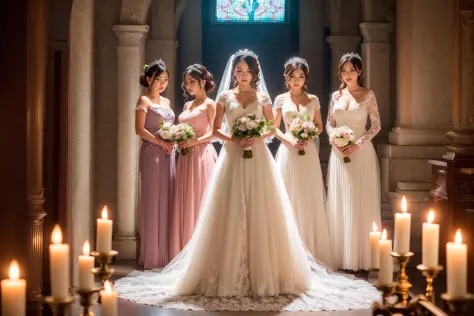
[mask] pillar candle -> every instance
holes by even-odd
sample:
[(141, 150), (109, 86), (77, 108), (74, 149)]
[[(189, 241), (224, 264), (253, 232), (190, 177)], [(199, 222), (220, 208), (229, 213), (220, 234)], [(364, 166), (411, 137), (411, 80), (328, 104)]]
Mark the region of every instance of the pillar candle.
[(392, 240), (387, 240), (387, 234), (384, 228), (381, 239), (379, 242), (380, 266), (379, 271), (379, 275), (378, 280), (381, 285), (385, 285), (389, 284), (393, 282), (393, 259), (391, 255), (392, 249)]
[(97, 251), (101, 253), (109, 253), (112, 249), (112, 231), (113, 221), (108, 219), (108, 211), (106, 205), (102, 210), (101, 218), (97, 219), (97, 238), (96, 243)]
[(69, 294), (70, 269), (69, 250), (69, 245), (65, 244), (62, 244), (62, 233), (59, 225), (56, 225), (53, 230), (52, 235), (52, 243), (49, 247), (50, 259), (50, 268), (51, 288), (52, 296), (59, 299), (66, 298)]
[(401, 253), (409, 253), (410, 238), (411, 214), (407, 213), (407, 205), (405, 196), (403, 196), (402, 201), (402, 209), (403, 213), (395, 213), (395, 240), (396, 252)]
[(434, 217), (434, 211), (430, 210), (428, 217), (428, 221), (425, 223), (423, 223), (422, 230), (422, 264), (426, 267), (438, 267), (439, 241), (439, 225), (433, 223)]
[(1, 296), (2, 294), (1, 303), (2, 306), (1, 311), (1, 315), (6, 316), (22, 316), (26, 315), (26, 281), (23, 279), (19, 279), (20, 273), (18, 264), (16, 260), (12, 260), (9, 271), (9, 279), (1, 280)]
[(112, 290), (112, 286), (109, 280), (104, 283), (104, 290), (100, 291), (102, 307), (102, 311), (101, 315), (106, 316), (117, 316), (117, 299), (118, 293)]
[(85, 241), (83, 248), (83, 255), (79, 255), (79, 289), (92, 289), (94, 284), (94, 274), (91, 272), (94, 267), (94, 257), (90, 256), (90, 245), (89, 241)]
[(373, 232), (369, 232), (370, 240), (370, 245), (371, 261), (370, 268), (375, 269), (379, 269), (379, 242), (381, 238), (381, 232), (377, 231), (377, 226), (375, 222), (373, 222)]
[(467, 291), (467, 245), (462, 243), (462, 235), (460, 229), (458, 229), (455, 238), (455, 242), (451, 242), (447, 243), (447, 293), (453, 297), (462, 297), (466, 295)]

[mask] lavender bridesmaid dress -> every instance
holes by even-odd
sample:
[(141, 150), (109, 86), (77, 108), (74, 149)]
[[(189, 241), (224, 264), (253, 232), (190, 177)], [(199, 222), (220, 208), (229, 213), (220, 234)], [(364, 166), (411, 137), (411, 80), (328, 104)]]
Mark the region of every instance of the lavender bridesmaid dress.
[[(203, 194), (210, 175), (217, 159), (217, 154), (212, 143), (208, 142), (189, 147), (189, 154), (185, 156), (180, 155), (178, 159), (176, 186), (174, 201), (173, 215), (171, 231), (171, 239), (170, 250), (171, 258), (173, 258), (181, 251), (191, 238), (199, 213), (200, 205)], [(179, 123), (187, 123), (195, 128), (196, 137), (199, 137), (207, 133), (211, 128), (207, 112), (197, 108), (184, 111), (179, 117)]]
[[(145, 269), (151, 269), (165, 266), (170, 262), (169, 247), (169, 238), (170, 214), (173, 206), (174, 186), (176, 174), (175, 154), (166, 155), (161, 146), (143, 140), (143, 143), (141, 147), (139, 160), (141, 179), (141, 194), (140, 198), (141, 218), (141, 235), (140, 256), (139, 263), (143, 265)], [(146, 111), (145, 129), (156, 135), (162, 120), (173, 122), (175, 118), (174, 112), (170, 109), (154, 105)]]

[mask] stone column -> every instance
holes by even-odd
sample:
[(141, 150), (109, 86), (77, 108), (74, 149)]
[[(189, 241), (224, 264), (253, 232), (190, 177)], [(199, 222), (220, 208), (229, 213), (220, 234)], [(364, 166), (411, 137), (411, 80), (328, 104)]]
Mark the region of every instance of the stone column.
[(474, 156), (474, 104), (472, 101), (474, 98), (473, 79), (474, 59), (474, 10), (460, 8), (460, 4), (457, 0), (454, 15), (454, 39), (455, 43), (453, 76), (454, 98), (452, 113), (452, 130), (446, 134), (451, 139), (447, 149), (451, 156)]
[(357, 52), (359, 43), (362, 37), (359, 36), (326, 36), (326, 42), (329, 43), (332, 52), (331, 73), (331, 90), (333, 91), (337, 90), (340, 85), (340, 81), (337, 72), (338, 67), (340, 59), (342, 55), (348, 52)]
[[(451, 1), (437, 0), (421, 0), (417, 1), (405, 0), (396, 1), (397, 9), (397, 66), (398, 70), (397, 79), (397, 119), (396, 126), (389, 135), (390, 143), (400, 145), (445, 145), (448, 141), (446, 134), (451, 125), (452, 81), (452, 58), (453, 54), (452, 35), (452, 5)], [(433, 34), (436, 34), (436, 40), (433, 40)]]
[(159, 1), (153, 1), (151, 7), (152, 25), (150, 37), (147, 41), (146, 50), (146, 60), (150, 62), (153, 60), (161, 58), (166, 64), (169, 71), (170, 78), (168, 86), (163, 95), (171, 100), (171, 107), (175, 108), (176, 101), (174, 97), (176, 91), (177, 83), (181, 83), (181, 77), (177, 75), (177, 65), (177, 51), (178, 43), (176, 40), (176, 34), (177, 32), (175, 20), (175, 0), (163, 0)]
[[(72, 244), (72, 258), (77, 258), (82, 252), (82, 246), (85, 240), (95, 240), (91, 234), (91, 227), (92, 201), (93, 197), (92, 188), (93, 142), (93, 57), (94, 25), (94, 0), (89, 0), (73, 1), (70, 24), (70, 80), (71, 102), (71, 186)], [(78, 269), (76, 260), (72, 260), (72, 268), (73, 284), (77, 285)]]
[(28, 26), (27, 47), (27, 71), (25, 75), (27, 104), (27, 115), (26, 119), (27, 129), (27, 156), (28, 220), (28, 258), (26, 275), (28, 286), (27, 296), (28, 313), (32, 315), (41, 315), (42, 306), (43, 268), (43, 219), (46, 214), (44, 210), (43, 167), (43, 127), (45, 102), (46, 56), (46, 5), (44, 0), (29, 0), (28, 5)]
[(114, 25), (113, 30), (118, 39), (117, 50), (117, 74), (118, 138), (118, 166), (117, 170), (118, 188), (118, 196), (116, 218), (116, 229), (113, 246), (119, 253), (120, 259), (136, 259), (136, 211), (138, 154), (137, 147), (138, 138), (135, 133), (135, 116), (133, 112), (136, 102), (142, 91), (138, 80), (144, 64), (145, 48), (145, 39), (149, 29), (148, 25)]
[(392, 23), (380, 23), (369, 22), (359, 24), (363, 36), (362, 55), (364, 70), (363, 76), (366, 82), (366, 86), (374, 91), (376, 95), (382, 126), (382, 134), (387, 135), (391, 123), (390, 114), (390, 52), (389, 35), (392, 31), (393, 27)]

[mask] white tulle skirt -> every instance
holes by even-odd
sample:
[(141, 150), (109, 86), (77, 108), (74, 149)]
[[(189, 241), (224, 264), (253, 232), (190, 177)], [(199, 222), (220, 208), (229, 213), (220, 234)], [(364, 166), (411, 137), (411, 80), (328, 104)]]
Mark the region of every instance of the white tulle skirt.
[(328, 187), (327, 206), (330, 222), (331, 245), (333, 252), (335, 267), (339, 269), (358, 270), (362, 269), (367, 270), (370, 264), (370, 242), (369, 233), (372, 229), (372, 222), (376, 223), (380, 230), (381, 224), (379, 164), (373, 143), (368, 141), (351, 155), (351, 162), (344, 164), (342, 154), (334, 148), (331, 152), (328, 169)]
[(222, 150), (203, 198), (199, 219), (192, 239), (179, 255), (161, 272), (155, 271), (135, 272), (117, 281), (115, 287), (121, 297), (139, 303), (171, 308), (199, 310), (262, 311), (299, 310), (313, 311), (328, 310), (343, 310), (369, 308), (372, 302), (381, 296), (369, 283), (334, 274), (322, 264), (315, 261), (302, 242), (284, 184), (269, 150), (263, 142), (252, 146), (253, 159), (242, 159), (243, 147), (227, 143)]
[(332, 268), (333, 265), (331, 255), (330, 245), (327, 240), (330, 240), (328, 217), (326, 211), (326, 205), (325, 190), (322, 175), (318, 151), (314, 142), (310, 141), (305, 149), (305, 155), (298, 155), (298, 150), (287, 146), (282, 143), (279, 147), (276, 157), (276, 163), (282, 175), (296, 218), (300, 235), (307, 248), (315, 258)]

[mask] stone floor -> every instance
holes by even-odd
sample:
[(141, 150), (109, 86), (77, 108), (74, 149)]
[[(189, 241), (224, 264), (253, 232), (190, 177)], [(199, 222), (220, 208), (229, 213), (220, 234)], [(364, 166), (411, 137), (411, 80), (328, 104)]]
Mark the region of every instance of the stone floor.
[[(263, 316), (272, 316), (276, 315), (283, 316), (301, 316), (306, 315), (329, 316), (367, 316), (371, 315), (371, 310), (362, 310), (342, 312), (252, 312), (215, 312), (195, 311), (173, 310), (149, 306), (135, 304), (124, 300), (119, 300), (119, 316), (212, 316), (210, 315), (220, 316), (239, 315), (244, 316), (256, 315)], [(410, 277), (410, 281), (413, 285), (412, 289), (415, 294), (423, 293), (425, 286), (424, 279), (416, 269), (407, 269), (407, 273)], [(136, 266), (134, 262), (121, 262), (114, 265), (115, 270), (114, 279), (124, 276), (131, 272)], [(435, 287), (438, 294), (445, 292), (445, 274), (441, 274), (435, 283)], [(77, 303), (73, 308), (72, 316), (80, 315), (81, 311), (80, 307)], [(100, 305), (95, 305), (92, 310), (95, 316), (101, 316)], [(369, 275), (359, 275), (372, 282), (375, 280), (376, 276), (374, 273)]]

